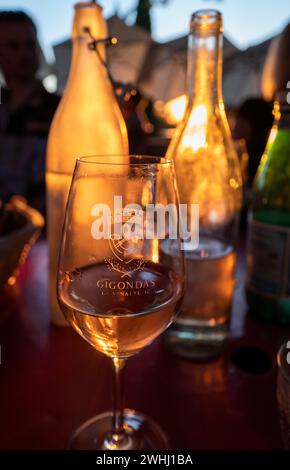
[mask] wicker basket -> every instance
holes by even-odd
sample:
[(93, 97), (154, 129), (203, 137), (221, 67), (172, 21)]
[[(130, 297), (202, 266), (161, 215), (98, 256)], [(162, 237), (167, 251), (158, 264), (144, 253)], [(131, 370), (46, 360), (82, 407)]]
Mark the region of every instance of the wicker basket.
[(41, 214), (27, 205), (23, 199), (16, 197), (14, 197), (7, 206), (7, 209), (12, 213), (15, 220), (15, 226), (12, 231), (4, 235), (0, 236), (0, 288), (4, 286), (9, 281), (12, 283), (15, 278), (18, 269), (24, 262), (30, 248), (34, 244), (38, 237), (44, 224), (44, 220)]

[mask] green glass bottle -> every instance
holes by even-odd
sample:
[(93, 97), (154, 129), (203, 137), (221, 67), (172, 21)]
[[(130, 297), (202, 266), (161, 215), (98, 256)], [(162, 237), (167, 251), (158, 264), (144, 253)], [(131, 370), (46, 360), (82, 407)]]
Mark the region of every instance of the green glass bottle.
[(290, 323), (290, 105), (287, 101), (286, 93), (279, 93), (274, 107), (275, 123), (270, 135), (269, 141), (259, 167), (254, 184), (252, 210), (250, 216), (247, 255), (247, 268), (246, 291), (247, 299), (250, 310), (255, 316), (262, 320), (269, 320), (281, 323)]

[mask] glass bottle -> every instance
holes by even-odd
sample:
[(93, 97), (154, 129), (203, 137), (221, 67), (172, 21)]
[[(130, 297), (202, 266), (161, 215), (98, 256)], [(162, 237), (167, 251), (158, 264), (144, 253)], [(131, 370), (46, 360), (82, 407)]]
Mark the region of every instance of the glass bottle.
[(227, 339), (235, 280), (236, 244), (242, 189), (241, 171), (225, 113), (222, 92), (222, 17), (220, 12), (213, 10), (202, 10), (193, 14), (191, 21), (188, 51), (188, 101), (186, 113), (170, 144), (167, 155), (174, 160), (180, 198), (180, 202), (187, 205), (188, 211), (187, 220), (191, 220), (189, 210), (191, 204), (199, 204), (199, 248), (185, 251), (187, 281), (187, 289), (181, 312), (173, 325), (168, 331), (166, 338), (167, 344), (180, 355), (195, 358), (215, 356), (222, 349)]
[(128, 154), (128, 148), (126, 127), (116, 100), (111, 82), (108, 76), (106, 68), (102, 62), (106, 60), (105, 43), (97, 43), (98, 53), (90, 48), (91, 39), (87, 29), (96, 40), (108, 37), (106, 24), (102, 12), (102, 8), (93, 1), (75, 4), (75, 13), (72, 36), (73, 41), (72, 61), (67, 86), (54, 118), (49, 135), (46, 168), (47, 200), (47, 215), (49, 254), (50, 302), (53, 322), (60, 325), (66, 323), (58, 305), (56, 297), (56, 275), (59, 247), (67, 196), (76, 159), (79, 155), (112, 154)]
[(274, 109), (275, 122), (255, 179), (252, 202), (252, 210), (250, 215), (248, 240), (246, 293), (250, 312), (262, 320), (269, 320), (281, 323), (290, 323), (290, 105), (287, 101), (286, 92), (279, 92), (275, 100)]

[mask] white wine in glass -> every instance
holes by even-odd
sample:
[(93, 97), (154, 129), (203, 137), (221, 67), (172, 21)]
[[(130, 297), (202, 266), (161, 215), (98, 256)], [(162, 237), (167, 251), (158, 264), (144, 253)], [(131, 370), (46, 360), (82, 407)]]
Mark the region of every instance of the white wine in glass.
[[(184, 295), (184, 261), (177, 227), (179, 223), (178, 201), (172, 163), (160, 157), (129, 156), (82, 157), (77, 161), (68, 200), (58, 272), (58, 300), (65, 317), (77, 332), (97, 350), (111, 358), (115, 372), (114, 410), (91, 419), (76, 431), (70, 443), (70, 449), (166, 449), (168, 445), (165, 435), (158, 425), (143, 414), (123, 408), (122, 376), (127, 359), (148, 345), (170, 325), (178, 311)], [(172, 248), (172, 256), (162, 257), (162, 247), (169, 238)]]

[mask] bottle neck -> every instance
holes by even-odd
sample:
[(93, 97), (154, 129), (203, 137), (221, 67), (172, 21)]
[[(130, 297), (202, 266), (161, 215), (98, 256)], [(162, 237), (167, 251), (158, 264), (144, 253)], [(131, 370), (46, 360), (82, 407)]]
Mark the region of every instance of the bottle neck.
[(103, 17), (101, 7), (93, 2), (86, 2), (75, 5), (76, 11), (73, 25), (72, 40), (73, 47), (72, 52), (72, 61), (68, 83), (68, 87), (73, 83), (81, 83), (85, 86), (92, 81), (96, 84), (101, 80), (108, 80), (107, 72), (102, 61), (106, 62), (106, 51), (103, 42), (96, 45), (98, 53), (90, 48), (92, 41), (92, 36), (96, 39), (105, 39), (107, 36), (107, 30), (106, 23)]
[(107, 37), (107, 28), (106, 23), (104, 19), (102, 9), (99, 5), (94, 2), (83, 2), (75, 5), (75, 14), (74, 18), (72, 34), (73, 38), (87, 38), (87, 34), (86, 30), (89, 28), (92, 36), (98, 39), (103, 39)]
[(222, 95), (222, 47), (223, 39), (221, 30), (213, 30), (207, 33), (203, 31), (198, 31), (194, 32), (189, 35), (188, 52), (188, 88), (189, 106), (207, 104), (207, 107), (215, 107), (216, 104), (220, 104), (223, 100)]
[(280, 115), (278, 120), (277, 121), (277, 127), (278, 131), (281, 130), (286, 130), (290, 131), (290, 105), (288, 104), (280, 104)]
[(107, 72), (103, 62), (106, 62), (106, 52), (104, 44), (97, 44), (98, 51), (99, 55), (95, 51), (90, 48), (91, 39), (88, 37), (79, 37), (77, 38), (73, 38), (72, 51), (72, 58), (70, 74), (69, 80), (71, 79), (75, 81), (79, 78), (84, 82), (90, 77), (86, 76), (91, 73), (94, 79), (99, 78), (107, 78)]

